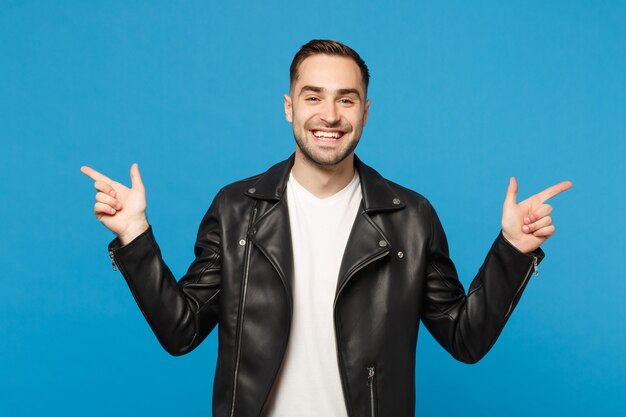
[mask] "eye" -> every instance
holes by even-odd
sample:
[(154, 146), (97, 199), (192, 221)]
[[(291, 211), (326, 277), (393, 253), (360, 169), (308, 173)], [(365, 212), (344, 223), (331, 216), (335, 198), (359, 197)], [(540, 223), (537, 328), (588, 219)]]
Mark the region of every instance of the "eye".
[(305, 99), (305, 101), (312, 102), (317, 102), (320, 100), (316, 97), (309, 97)]
[(353, 102), (351, 99), (345, 98), (343, 98), (339, 100), (340, 104), (346, 105), (350, 105), (354, 103)]

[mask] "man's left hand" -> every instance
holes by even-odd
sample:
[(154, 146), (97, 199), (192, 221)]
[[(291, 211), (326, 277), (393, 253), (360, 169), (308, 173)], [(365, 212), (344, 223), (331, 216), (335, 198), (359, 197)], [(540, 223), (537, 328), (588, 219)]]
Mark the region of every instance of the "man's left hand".
[(502, 232), (504, 237), (522, 253), (531, 253), (555, 233), (555, 229), (550, 216), (552, 209), (545, 201), (572, 187), (572, 182), (566, 181), (554, 185), (534, 195), (519, 203), (516, 202), (517, 198), (518, 186), (516, 179), (511, 177), (503, 207), (502, 222)]

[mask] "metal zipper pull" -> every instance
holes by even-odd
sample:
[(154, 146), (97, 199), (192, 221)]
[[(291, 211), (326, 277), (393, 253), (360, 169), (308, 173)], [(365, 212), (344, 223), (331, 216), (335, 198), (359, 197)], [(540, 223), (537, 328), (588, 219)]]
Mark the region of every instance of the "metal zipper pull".
[(534, 276), (538, 276), (538, 260), (537, 256), (533, 256), (533, 274)]
[(372, 386), (373, 379), (375, 372), (374, 367), (368, 367), (368, 375), (367, 386), (370, 387)]
[(114, 257), (114, 253), (113, 250), (109, 250), (109, 255), (111, 259), (111, 262), (112, 268), (114, 271), (118, 271), (117, 265), (116, 265)]
[(375, 392), (374, 381), (375, 368), (373, 366), (368, 368), (368, 378), (367, 385), (369, 393), (369, 401), (370, 417), (375, 417), (377, 413), (376, 412)]

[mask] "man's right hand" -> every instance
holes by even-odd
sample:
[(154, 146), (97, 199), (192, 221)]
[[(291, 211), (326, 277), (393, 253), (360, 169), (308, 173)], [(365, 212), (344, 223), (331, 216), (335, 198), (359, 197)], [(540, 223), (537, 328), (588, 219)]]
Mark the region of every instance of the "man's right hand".
[(94, 213), (98, 220), (118, 236), (122, 245), (126, 245), (149, 228), (146, 213), (146, 193), (137, 164), (132, 164), (130, 172), (132, 187), (129, 188), (109, 178), (95, 170), (86, 166), (81, 167), (81, 172), (94, 180), (94, 185), (97, 191), (95, 198)]

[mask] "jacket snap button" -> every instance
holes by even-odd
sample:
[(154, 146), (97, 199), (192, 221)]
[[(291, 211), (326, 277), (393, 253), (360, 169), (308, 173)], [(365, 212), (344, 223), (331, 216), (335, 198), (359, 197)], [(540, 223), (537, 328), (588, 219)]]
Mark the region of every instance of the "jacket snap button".
[(387, 242), (383, 240), (380, 240), (382, 241), (378, 241), (380, 242), (378, 243), (380, 247), (385, 247), (387, 246)]
[(403, 258), (404, 255), (402, 251), (399, 251), (397, 255), (399, 258)]
[(246, 242), (245, 239), (241, 239), (239, 242), (240, 247), (241, 246), (245, 246)]
[(396, 198), (393, 199), (393, 204), (396, 205), (400, 205), (401, 203), (400, 199)]
[(251, 194), (253, 194), (257, 191), (256, 190), (255, 188), (251, 188), (247, 191)]

